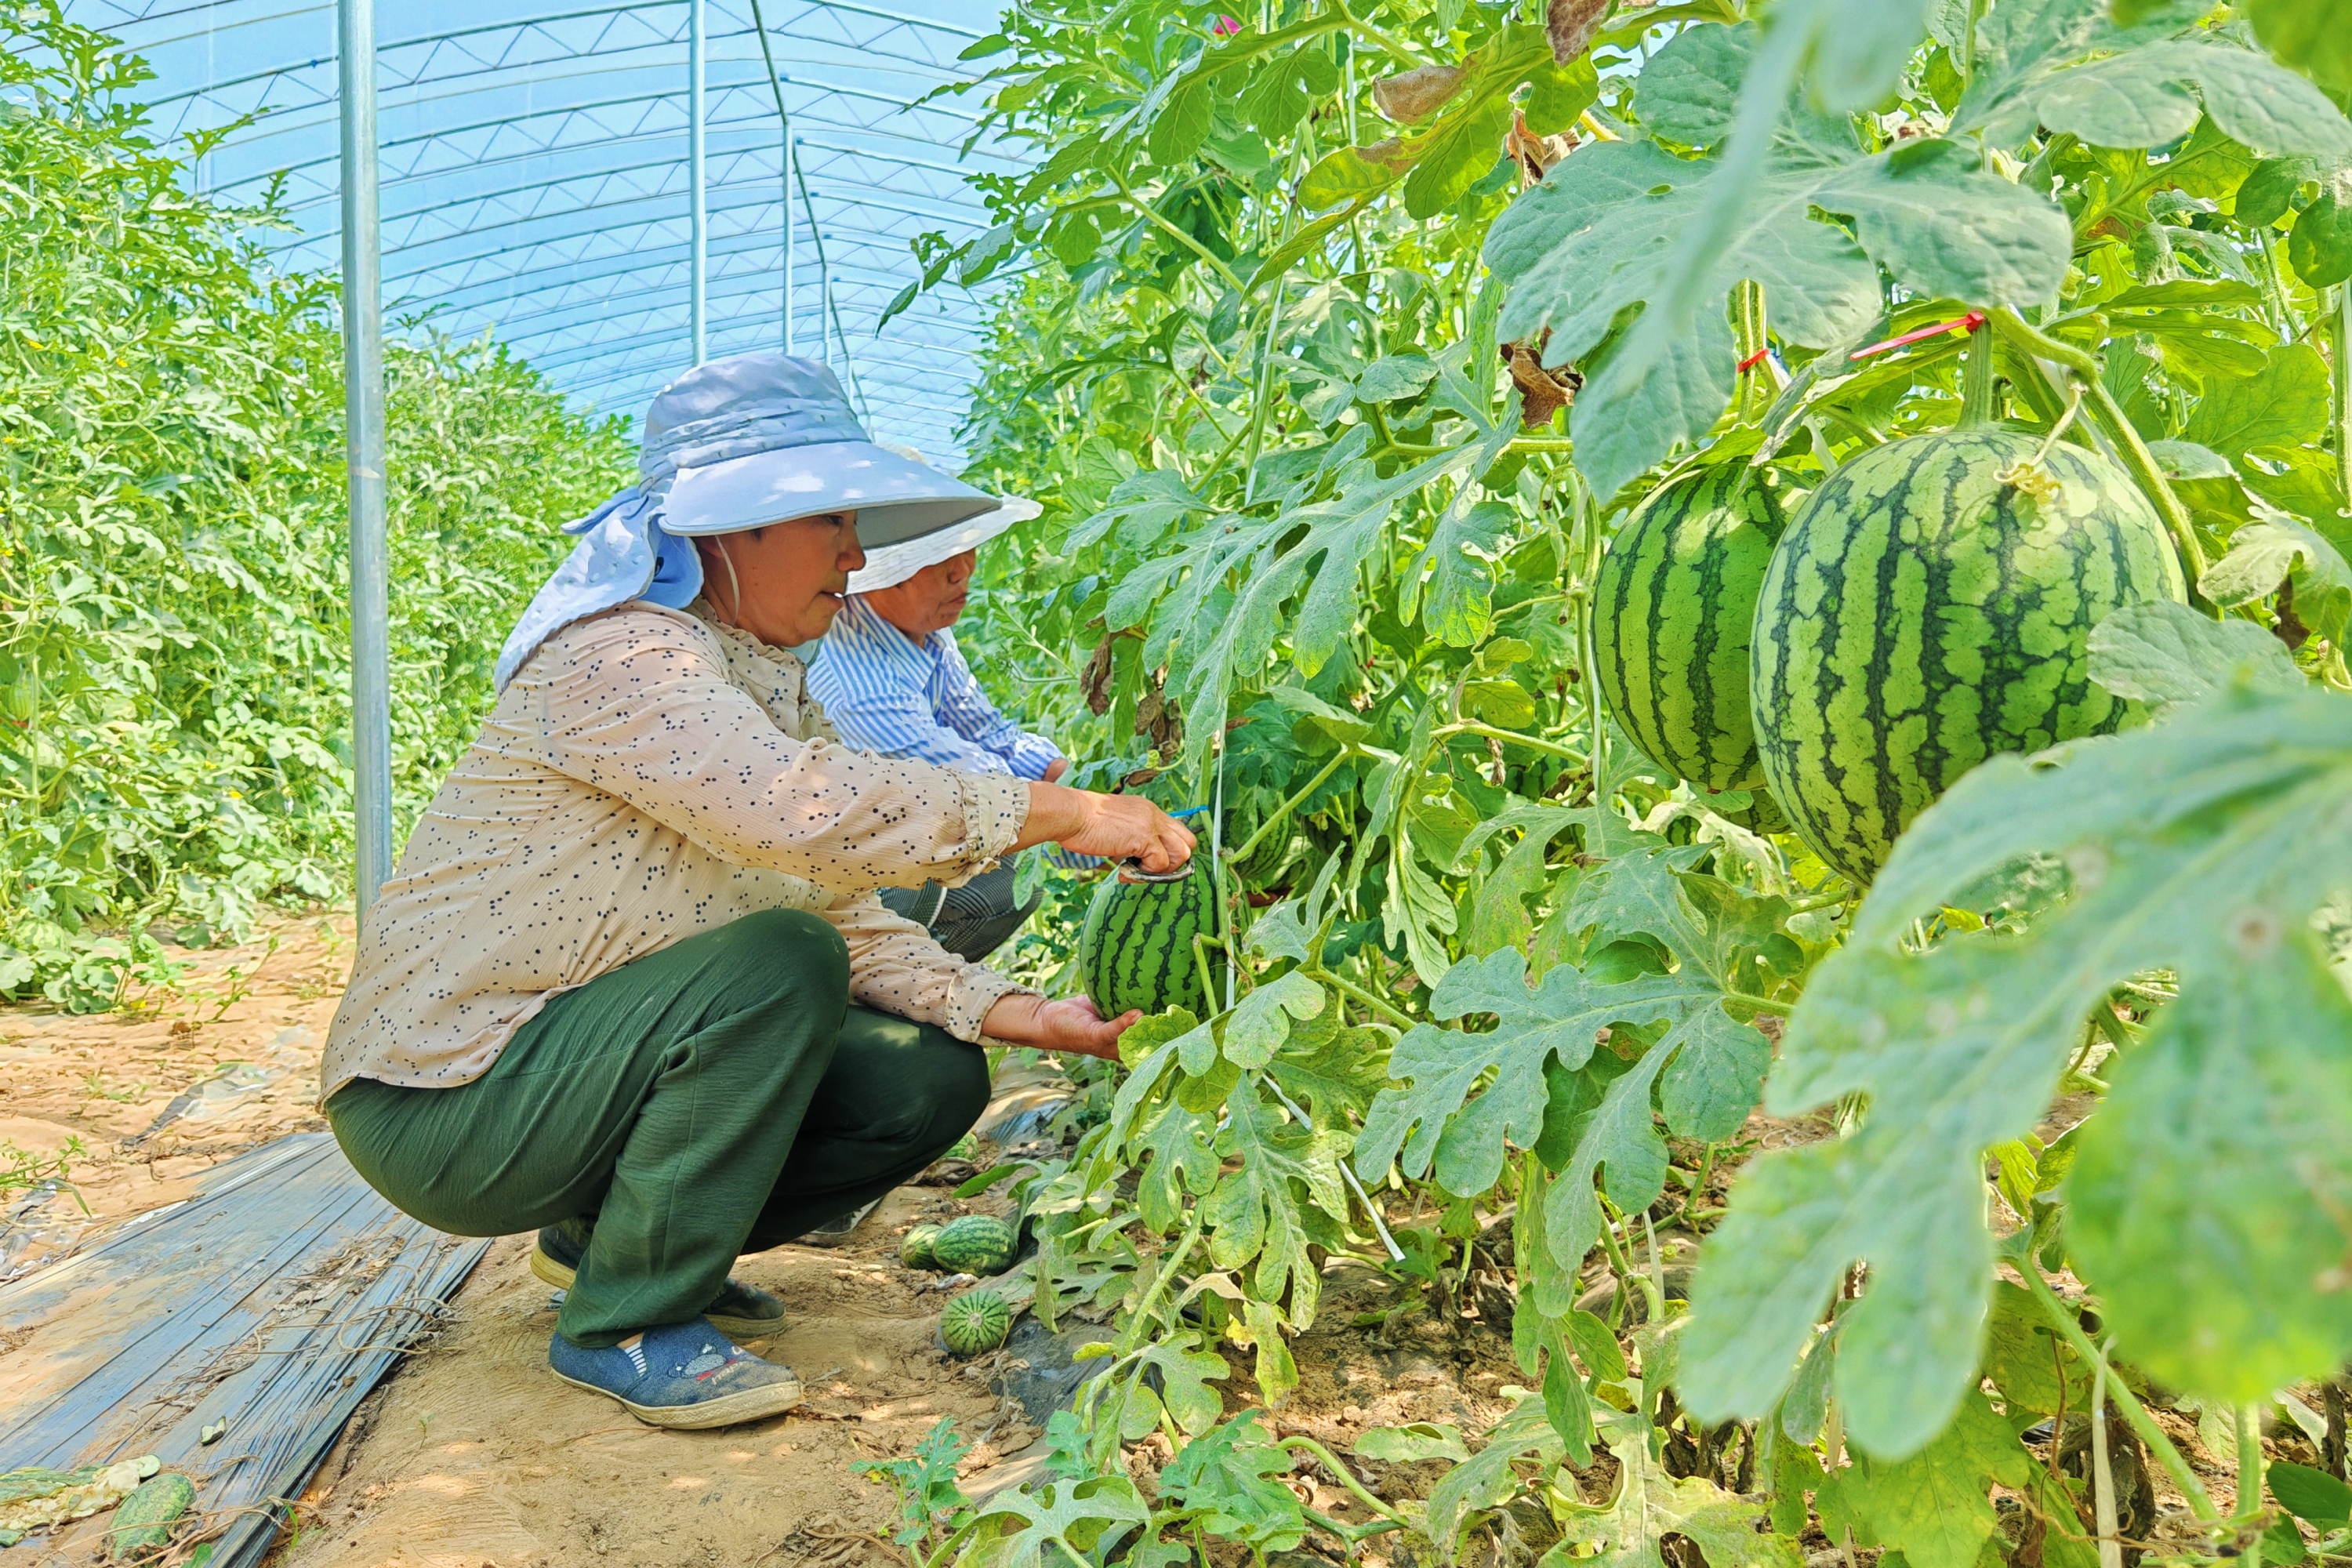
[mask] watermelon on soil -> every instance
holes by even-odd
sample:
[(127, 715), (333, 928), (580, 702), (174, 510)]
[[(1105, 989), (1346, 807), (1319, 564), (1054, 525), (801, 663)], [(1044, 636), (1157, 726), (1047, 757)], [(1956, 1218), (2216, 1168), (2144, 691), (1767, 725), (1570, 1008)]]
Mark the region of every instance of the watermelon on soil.
[(1012, 1319), (1011, 1308), (1003, 1297), (992, 1290), (973, 1290), (950, 1301), (943, 1310), (940, 1326), (941, 1338), (952, 1353), (966, 1357), (986, 1353), (1002, 1346), (1009, 1336)]
[[(1650, 760), (1709, 793), (1764, 789), (1748, 695), (1751, 626), (1767, 568), (1786, 521), (1771, 476), (1733, 462), (1687, 476), (1655, 491), (1613, 537), (1597, 579), (1592, 616), (1596, 673), (1611, 713)], [(1778, 818), (1767, 806), (1760, 828)]]
[(934, 1268), (937, 1261), (932, 1248), (941, 1227), (935, 1225), (919, 1224), (910, 1228), (902, 1239), (900, 1252), (902, 1265), (908, 1268)]
[(1212, 1012), (1192, 944), (1193, 936), (1215, 936), (1214, 872), (1204, 852), (1192, 858), (1192, 875), (1174, 883), (1129, 883), (1111, 879), (1097, 888), (1082, 928), (1078, 946), (1079, 972), (1089, 997), (1107, 1019), (1135, 1008), (1152, 1015), (1179, 1005), (1203, 1017)]
[(2055, 444), (2023, 486), (1998, 477), (2033, 461), (2040, 438), (1983, 427), (1901, 439), (1862, 454), (1822, 482), (1784, 532), (1765, 577), (1754, 627), (1750, 681), (1754, 723), (1769, 786), (1805, 839), (1833, 867), (1860, 881), (1875, 873), (1898, 834), (1958, 778), (1993, 753), (2031, 751), (2116, 728), (2127, 707), (2089, 679), (2085, 643), (2092, 627), (2122, 605), (2185, 598), (2184, 584), (2169, 538), (2147, 500), (2116, 466), (2084, 448)]
[(1019, 1242), (1013, 1226), (991, 1215), (964, 1215), (950, 1221), (932, 1240), (932, 1253), (937, 1266), (950, 1272), (964, 1272), (982, 1276), (997, 1274), (1011, 1266)]

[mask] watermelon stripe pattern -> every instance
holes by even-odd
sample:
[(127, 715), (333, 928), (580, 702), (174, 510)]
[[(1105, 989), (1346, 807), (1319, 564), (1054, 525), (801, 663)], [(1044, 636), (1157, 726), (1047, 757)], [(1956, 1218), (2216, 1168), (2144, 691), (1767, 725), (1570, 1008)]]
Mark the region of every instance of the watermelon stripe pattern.
[(1898, 834), (1958, 777), (1994, 753), (2032, 751), (2116, 728), (2127, 707), (2089, 680), (2085, 643), (2090, 630), (2116, 607), (2186, 596), (2178, 561), (2153, 509), (2120, 469), (2095, 453), (2060, 443), (2033, 465), (2040, 439), (1998, 429), (1977, 429), (1900, 439), (1860, 455), (1821, 484), (1783, 535), (1766, 575), (1755, 623), (1750, 683), (1754, 716), (1767, 782), (1801, 834), (1831, 865), (1860, 882), (1875, 873)]
[(1748, 689), (1752, 616), (1785, 517), (1769, 476), (1735, 462), (1686, 477), (1655, 491), (1612, 539), (1596, 584), (1593, 618), (1596, 671), (1611, 712), (1649, 759), (1711, 793), (1760, 789), (1762, 779), (1751, 721)]
[(1214, 937), (1216, 927), (1213, 869), (1204, 853), (1192, 859), (1193, 874), (1180, 882), (1131, 884), (1110, 879), (1097, 889), (1080, 934), (1078, 955), (1081, 977), (1090, 998), (1107, 1019), (1136, 1008), (1151, 1015), (1179, 1005), (1204, 1017), (1212, 1012), (1192, 944), (1194, 935)]

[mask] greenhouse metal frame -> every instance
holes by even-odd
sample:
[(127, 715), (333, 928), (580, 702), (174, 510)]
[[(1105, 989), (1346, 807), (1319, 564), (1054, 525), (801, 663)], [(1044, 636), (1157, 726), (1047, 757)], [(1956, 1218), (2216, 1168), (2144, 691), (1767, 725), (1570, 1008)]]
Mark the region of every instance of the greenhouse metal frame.
[(151, 107), (162, 132), (227, 132), (201, 166), (206, 194), (235, 203), (271, 194), (293, 226), (268, 245), (284, 269), (341, 270), (346, 365), (359, 900), (363, 910), (393, 866), (383, 344), (386, 328), (494, 333), (578, 403), (630, 414), (677, 371), (714, 355), (771, 346), (828, 359), (875, 430), (953, 464), (967, 390), (992, 315), (989, 293), (943, 289), (882, 326), (881, 313), (919, 273), (909, 242), (929, 230), (963, 240), (991, 222), (970, 174), (1019, 172), (1024, 152), (982, 135), (978, 104), (942, 91), (979, 74), (958, 58), (983, 31), (941, 0), (898, 0), (902, 9), (850, 0), (658, 0), (654, 4), (477, 5), (462, 18), (451, 0), (381, 9), (369, 0), (75, 0), (75, 18), (116, 34), (155, 63), (162, 79)]

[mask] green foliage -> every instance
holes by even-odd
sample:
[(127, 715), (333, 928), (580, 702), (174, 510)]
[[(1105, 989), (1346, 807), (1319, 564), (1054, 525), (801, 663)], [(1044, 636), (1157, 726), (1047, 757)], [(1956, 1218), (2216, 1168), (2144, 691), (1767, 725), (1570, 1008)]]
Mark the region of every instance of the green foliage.
[[(143, 927), (159, 918), (194, 942), (242, 930), (260, 900), (335, 898), (349, 858), (349, 669), (340, 346), (327, 280), (272, 273), (257, 242), (273, 212), (228, 210), (187, 192), (184, 174), (216, 137), (162, 147), (148, 137), (134, 97), (149, 72), (102, 37), (62, 21), (52, 5), (0, 13), (0, 989), (85, 1007), (110, 1005), (140, 963)], [(551, 527), (605, 495), (629, 458), (622, 430), (579, 416), (495, 343), (456, 343), (421, 328), (388, 350), (395, 785), (404, 816), (415, 811), (475, 731), (499, 640), (563, 543)]]
[[(2342, 1359), (2343, 1094), (2347, 1041), (2338, 728), (2352, 601), (2340, 378), (2345, 180), (2352, 152), (2324, 7), (2059, 0), (1614, 6), (1520, 7), (1293, 0), (1222, 28), (1158, 0), (1029, 0), (986, 47), (989, 127), (1035, 142), (1037, 174), (989, 183), (997, 228), (934, 261), (940, 280), (1034, 262), (1010, 289), (971, 429), (981, 475), (1047, 504), (992, 561), (972, 647), (1039, 674), (1029, 696), (1093, 773), (1208, 815), (1236, 991), (1140, 1025), (1070, 1163), (1039, 1181), (1041, 1297), (1117, 1303), (1113, 1370), (1060, 1427), (1066, 1475), (1118, 1479), (1120, 1447), (1158, 1427), (1190, 1485), (1219, 1449), (1216, 1342), (1248, 1347), (1266, 1405), (1297, 1379), (1281, 1338), (1313, 1321), (1319, 1252), (1381, 1260), (1415, 1301), (1450, 1311), (1479, 1217), (1514, 1200), (1512, 1348), (1532, 1386), (1495, 1432), (1394, 1441), (1456, 1462), (1412, 1527), (1442, 1556), (1523, 1494), (1549, 1503), (1576, 1554), (1780, 1563), (1813, 1523), (1922, 1568), (1963, 1568), (2009, 1553), (1995, 1492), (2026, 1498), (2050, 1568), (2089, 1568), (2072, 1495), (2016, 1433), (2091, 1399), (2089, 1319), (1997, 1278), (1989, 1210), (2014, 1217), (2009, 1268), (2074, 1268), (2094, 1288), (2126, 1415), (2147, 1376), (2232, 1404)], [(1746, 780), (1643, 763), (1596, 710), (1595, 586), (1650, 499), (1744, 476), (1800, 494), (1857, 486), (1965, 421), (1999, 460), (1970, 480), (2042, 548), (2053, 513), (2130, 537), (2135, 591), (2065, 608), (2048, 572), (1927, 550), (1915, 531), (1812, 583), (1797, 611), (1900, 659), (1905, 634), (1856, 584), (1882, 564), (1895, 605), (1966, 655), (1930, 681), (1938, 744), (1974, 732), (1960, 763), (1888, 811), (1871, 855), (1825, 863)], [(1774, 1111), (1837, 1108), (1835, 1136), (1756, 1160), (1705, 1247), (1689, 1319), (1628, 1254), (1655, 1224), (1706, 1229), (1686, 1154), (1735, 1139), (1769, 1074)], [(1897, 746), (1920, 680), (1857, 683), (1858, 650), (1812, 695), (1853, 747)], [(1771, 1520), (1677, 1457), (1728, 1416), (1746, 1418)], [(1629, 1345), (1578, 1300), (1594, 1245), (1652, 1321)], [(1609, 1446), (1624, 1477), (1613, 1503), (1569, 1507), (1550, 1477)], [(2100, 1097), (2088, 1122), (2045, 1146), (2034, 1132), (2061, 1087)], [(1445, 1217), (1399, 1228), (1374, 1223), (1397, 1184)], [(1998, 752), (2125, 725), (2029, 762)], [(1809, 767), (1850, 774), (1818, 736), (1795, 748)], [(1668, 588), (1660, 624), (1696, 624), (1686, 591)], [(1237, 1503), (1218, 1530), (1264, 1531)]]

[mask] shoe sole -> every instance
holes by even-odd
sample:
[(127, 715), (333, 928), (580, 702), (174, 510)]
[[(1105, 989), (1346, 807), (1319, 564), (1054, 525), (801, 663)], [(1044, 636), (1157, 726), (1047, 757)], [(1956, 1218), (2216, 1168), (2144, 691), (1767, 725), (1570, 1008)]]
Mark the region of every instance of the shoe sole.
[(572, 1378), (552, 1367), (549, 1368), (558, 1379), (575, 1387), (615, 1400), (640, 1420), (651, 1426), (672, 1430), (703, 1430), (763, 1419), (788, 1412), (803, 1399), (803, 1390), (797, 1377), (787, 1383), (726, 1395), (704, 1404), (682, 1407), (643, 1406), (592, 1384)]
[[(719, 1314), (706, 1314), (706, 1319), (717, 1331), (740, 1342), (770, 1338), (782, 1331), (784, 1319), (755, 1319)], [(576, 1280), (576, 1270), (565, 1266), (534, 1244), (529, 1261), (530, 1273), (553, 1288), (569, 1291)]]

